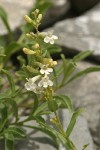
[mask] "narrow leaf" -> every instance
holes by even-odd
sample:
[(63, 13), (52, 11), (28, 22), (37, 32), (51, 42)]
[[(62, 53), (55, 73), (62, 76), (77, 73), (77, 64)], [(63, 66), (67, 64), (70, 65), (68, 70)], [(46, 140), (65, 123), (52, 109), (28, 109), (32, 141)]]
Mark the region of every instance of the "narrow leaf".
[(84, 145), (82, 150), (85, 150), (89, 145), (90, 144), (85, 144), (87, 145)]
[(93, 53), (90, 51), (85, 51), (81, 52), (75, 56), (74, 55), (73, 61), (76, 62), (80, 61), (91, 55)]
[(13, 134), (9, 133), (6, 133), (5, 136), (5, 150), (14, 150), (14, 139)]
[(70, 77), (70, 81), (69, 79), (67, 83), (64, 84), (66, 84), (70, 82), (83, 75), (85, 75), (89, 73), (95, 72), (99, 72), (100, 71), (100, 67), (98, 66), (94, 66), (96, 67), (90, 67), (77, 73), (71, 78)]
[(9, 25), (6, 11), (0, 6), (0, 16), (6, 28), (7, 29), (11, 39), (13, 39), (13, 36)]
[(6, 70), (2, 69), (1, 71), (7, 76), (10, 86), (11, 89), (14, 94), (15, 91), (15, 86), (12, 75)]
[(0, 120), (0, 130), (1, 132), (4, 127), (6, 123), (8, 118), (7, 111), (7, 107), (3, 104), (1, 102), (0, 107), (0, 117), (1, 115)]
[(73, 112), (73, 108), (70, 97), (69, 97), (65, 95), (56, 95), (58, 96), (54, 96), (54, 97), (58, 103), (59, 105), (59, 102), (61, 106), (64, 107), (68, 108), (70, 112)]
[(41, 113), (46, 109), (48, 105), (47, 102), (45, 102), (39, 106), (34, 113), (35, 116)]
[(9, 127), (6, 132), (12, 133), (15, 138), (24, 138), (26, 135), (23, 130), (17, 127)]
[(83, 109), (80, 109), (78, 110), (73, 114), (70, 122), (66, 131), (67, 138), (68, 137), (69, 137), (75, 125), (77, 117), (83, 112)]
[(37, 109), (39, 104), (37, 95), (34, 93), (34, 107), (32, 109), (32, 113), (31, 111), (30, 116), (32, 116)]
[(17, 102), (11, 99), (9, 100), (9, 104), (11, 104), (14, 114), (16, 118), (16, 122), (18, 119), (18, 108), (16, 103)]
[(11, 55), (22, 48), (23, 46), (16, 42), (13, 42), (9, 44), (5, 49), (5, 53), (6, 57), (5, 58), (5, 62), (9, 59)]

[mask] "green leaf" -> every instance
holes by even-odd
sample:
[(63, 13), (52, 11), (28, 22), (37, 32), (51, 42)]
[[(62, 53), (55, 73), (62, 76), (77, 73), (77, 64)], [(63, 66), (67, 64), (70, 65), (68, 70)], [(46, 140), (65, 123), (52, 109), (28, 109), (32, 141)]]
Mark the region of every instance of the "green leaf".
[(84, 145), (82, 150), (85, 150), (89, 145), (90, 144), (85, 144), (87, 145)]
[(8, 118), (7, 112), (7, 108), (2, 102), (0, 105), (0, 115), (1, 113), (0, 122), (0, 130), (1, 132), (4, 127), (6, 123)]
[(74, 55), (73, 61), (76, 62), (80, 61), (91, 55), (93, 53), (90, 51), (85, 51), (81, 52), (75, 56)]
[(7, 95), (6, 96), (6, 92), (2, 93), (0, 93), (0, 102), (5, 99), (9, 99), (11, 97)]
[(92, 66), (94, 67), (90, 67), (83, 70), (77, 73), (71, 78), (70, 77), (70, 81), (69, 79), (65, 84), (69, 83), (70, 82), (83, 75), (85, 75), (89, 73), (95, 72), (99, 72), (100, 71), (100, 67), (98, 66)]
[(6, 11), (0, 6), (0, 16), (6, 28), (7, 29), (11, 39), (12, 41), (13, 37), (13, 36), (9, 25)]
[(7, 76), (10, 86), (10, 87), (12, 91), (12, 93), (15, 93), (15, 86), (12, 75), (6, 70), (2, 69), (1, 71)]
[(58, 105), (56, 101), (54, 100), (49, 100), (48, 103), (48, 107), (50, 111), (54, 112), (58, 109)]
[(35, 110), (34, 115), (34, 116), (38, 115), (43, 112), (44, 112), (44, 111), (47, 107), (48, 106), (47, 102), (45, 102), (42, 104)]
[(65, 95), (56, 95), (58, 96), (54, 96), (54, 99), (58, 102), (58, 106), (59, 104), (60, 106), (68, 108), (70, 112), (73, 112), (73, 108), (70, 97), (69, 97)]
[(52, 0), (43, 0), (39, 1), (41, 0), (36, 0), (36, 2), (34, 8), (35, 10), (36, 8), (40, 10), (40, 13), (44, 14), (48, 9), (49, 8), (54, 5), (53, 4), (51, 1)]
[(6, 133), (5, 136), (5, 150), (14, 150), (14, 139), (13, 134), (9, 133)]
[(20, 44), (16, 42), (13, 42), (9, 44), (5, 49), (5, 53), (6, 57), (5, 58), (5, 62), (9, 59), (11, 55), (15, 53), (16, 51), (20, 50), (23, 46), (24, 45), (20, 45)]
[(32, 109), (32, 113), (31, 111), (30, 116), (32, 116), (37, 109), (39, 104), (38, 100), (38, 96), (34, 93), (34, 107)]
[(16, 58), (19, 60), (20, 64), (20, 66), (23, 66), (23, 64), (26, 64), (26, 61), (24, 57), (20, 55)]
[(14, 114), (16, 118), (16, 122), (18, 119), (18, 109), (16, 101), (15, 101), (11, 99), (9, 99), (9, 103), (12, 107)]
[(83, 112), (83, 109), (80, 109), (78, 110), (74, 113), (73, 114), (71, 118), (71, 120), (67, 128), (66, 133), (67, 137), (69, 137), (75, 125), (77, 117)]
[(62, 51), (61, 47), (60, 47), (56, 45), (49, 45), (51, 46), (47, 47), (49, 53), (51, 54), (55, 54), (56, 52), (56, 54)]
[(71, 60), (66, 60), (64, 56), (65, 55), (61, 55), (63, 61), (63, 65), (64, 75), (63, 79), (61, 83), (62, 86), (64, 83), (70, 76), (74, 71), (76, 68), (76, 64)]
[(57, 141), (57, 139), (55, 134), (46, 128), (42, 128), (37, 126), (33, 126), (32, 124), (32, 126), (28, 125), (23, 125), (26, 127), (34, 129), (42, 132), (46, 134), (52, 138), (56, 145)]
[(17, 127), (10, 127), (5, 131), (8, 132), (12, 134), (14, 134), (12, 135), (16, 138), (25, 138), (26, 136), (26, 135), (23, 130)]

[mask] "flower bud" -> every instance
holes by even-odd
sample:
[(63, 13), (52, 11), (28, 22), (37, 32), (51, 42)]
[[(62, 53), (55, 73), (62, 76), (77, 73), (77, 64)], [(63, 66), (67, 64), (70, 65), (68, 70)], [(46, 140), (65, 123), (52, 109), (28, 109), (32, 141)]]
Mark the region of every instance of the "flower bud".
[(34, 40), (34, 38), (31, 34), (27, 33), (26, 36), (29, 38), (33, 38)]
[(51, 118), (50, 121), (51, 123), (56, 124), (57, 122), (57, 118), (55, 117), (56, 118)]
[(32, 23), (33, 21), (29, 16), (25, 15), (24, 18), (28, 23)]
[(31, 67), (28, 65), (27, 64), (26, 69), (30, 72), (35, 74), (39, 74), (39, 71), (38, 70), (33, 68), (34, 67)]
[(37, 19), (37, 23), (40, 23), (42, 19), (42, 14), (39, 14)]
[(34, 16), (38, 15), (39, 11), (39, 9), (37, 9), (33, 12), (32, 13), (33, 17)]
[(30, 35), (35, 38), (37, 36), (32, 32), (30, 32)]
[(27, 54), (32, 55), (36, 53), (35, 51), (34, 53), (34, 51), (27, 48), (23, 48), (24, 53)]
[(48, 64), (50, 68), (51, 67), (55, 67), (53, 66), (57, 65), (57, 61), (53, 61), (53, 59), (48, 58), (44, 58), (43, 60), (43, 64)]
[(39, 44), (37, 43), (31, 47), (34, 49), (39, 49)]

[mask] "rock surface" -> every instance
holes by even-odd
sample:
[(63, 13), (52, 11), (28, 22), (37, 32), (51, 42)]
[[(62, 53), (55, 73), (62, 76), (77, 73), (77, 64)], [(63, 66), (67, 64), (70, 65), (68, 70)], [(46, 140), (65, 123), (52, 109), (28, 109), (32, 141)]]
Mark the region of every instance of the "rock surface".
[(52, 1), (54, 5), (55, 6), (50, 7), (44, 16), (44, 17), (41, 24), (41, 28), (43, 29), (49, 26), (51, 26), (55, 23), (60, 20), (65, 16), (67, 16), (68, 10), (69, 12), (70, 4), (68, 0), (52, 0)]
[[(35, 2), (35, 0), (28, 0), (30, 1), (26, 0), (20, 0), (22, 1), (14, 0), (0, 0), (0, 6), (1, 6), (5, 9), (7, 13), (10, 26), (12, 30), (16, 29), (22, 22), (24, 22), (23, 16), (27, 14), (30, 9), (31, 9)], [(7, 33), (6, 29), (1, 20), (1, 17), (0, 20), (0, 35), (6, 34)]]
[(54, 30), (56, 35), (58, 35), (59, 39), (57, 42), (57, 44), (58, 44), (72, 50), (73, 51), (80, 51), (89, 50), (94, 51), (93, 55), (97, 62), (97, 59), (100, 63), (100, 38), (99, 40), (100, 34), (100, 2), (99, 4), (90, 11), (89, 11), (83, 15), (82, 16), (71, 19), (67, 19), (58, 23), (53, 27), (48, 29), (49, 30)]
[(77, 13), (82, 13), (87, 10), (91, 8), (99, 2), (100, 2), (100, 0), (89, 0), (91, 1), (83, 0), (70, 0), (71, 3), (73, 7)]
[[(73, 104), (74, 102), (75, 108), (77, 108), (81, 107), (85, 109), (85, 111), (82, 115), (87, 119), (89, 126), (90, 129), (95, 143), (100, 146), (100, 72), (94, 72), (96, 73), (91, 73), (85, 76), (78, 78), (74, 81), (69, 84), (61, 89), (61, 90), (57, 92), (62, 93), (69, 95), (71, 97)], [(80, 62), (77, 67), (79, 71), (80, 70), (88, 68), (86, 67), (94, 66), (90, 63), (84, 62)], [(97, 148), (100, 149), (100, 147)]]

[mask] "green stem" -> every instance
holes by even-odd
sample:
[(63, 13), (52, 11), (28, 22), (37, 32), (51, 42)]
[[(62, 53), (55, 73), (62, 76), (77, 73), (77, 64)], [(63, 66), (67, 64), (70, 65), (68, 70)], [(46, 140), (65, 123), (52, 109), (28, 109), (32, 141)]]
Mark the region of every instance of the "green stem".
[(62, 125), (62, 124), (56, 112), (54, 112), (56, 119), (57, 117), (58, 124), (56, 124), (57, 127), (59, 131), (63, 136), (65, 138), (71, 149), (72, 150), (77, 150), (75, 146), (72, 142), (73, 141), (69, 141), (71, 140), (67, 137)]

